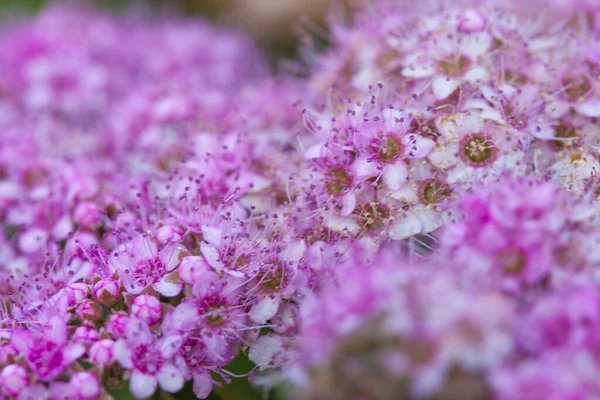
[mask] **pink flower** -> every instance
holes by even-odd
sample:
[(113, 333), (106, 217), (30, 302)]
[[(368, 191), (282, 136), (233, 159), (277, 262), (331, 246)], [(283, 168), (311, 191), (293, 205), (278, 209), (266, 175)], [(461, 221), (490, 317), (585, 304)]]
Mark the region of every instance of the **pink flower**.
[(178, 351), (181, 345), (181, 338), (177, 336), (166, 336), (158, 340), (155, 340), (148, 326), (142, 321), (131, 318), (127, 325), (125, 338), (118, 340), (115, 344), (114, 350), (116, 359), (122, 367), (132, 371), (130, 379), (130, 390), (136, 398), (142, 399), (152, 396), (159, 383), (163, 390), (172, 393), (179, 391), (183, 387), (184, 378), (181, 372), (170, 360)]
[(138, 236), (130, 243), (121, 246), (111, 254), (110, 262), (114, 266), (118, 273), (125, 291), (131, 294), (138, 294), (149, 285), (164, 296), (171, 297), (175, 296), (182, 290), (182, 283), (177, 281), (171, 272), (179, 265), (179, 253), (183, 250), (179, 245), (168, 244), (159, 251), (155, 242), (148, 236)]
[(23, 353), (26, 361), (30, 369), (35, 373), (37, 377), (43, 381), (51, 381), (57, 378), (63, 371), (67, 367), (85, 353), (85, 349), (83, 345), (78, 343), (67, 343), (67, 325), (56, 317), (50, 318), (50, 328), (45, 337), (39, 336), (33, 333), (22, 330), (14, 330), (11, 338), (11, 342), (19, 352)]

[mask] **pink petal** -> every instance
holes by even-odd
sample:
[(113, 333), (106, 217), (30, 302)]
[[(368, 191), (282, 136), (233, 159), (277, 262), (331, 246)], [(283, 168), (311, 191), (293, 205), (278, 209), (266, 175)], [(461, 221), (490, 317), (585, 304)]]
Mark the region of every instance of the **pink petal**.
[(66, 343), (68, 334), (67, 330), (67, 326), (63, 319), (57, 316), (52, 316), (49, 321), (48, 338), (50, 340), (54, 343), (58, 345), (62, 345)]
[(130, 381), (130, 390), (133, 395), (138, 399), (145, 399), (151, 396), (155, 393), (157, 386), (158, 382), (156, 377), (152, 375), (144, 374), (138, 370), (134, 370), (131, 376)]
[(167, 392), (174, 393), (179, 391), (183, 386), (185, 382), (183, 377), (181, 373), (174, 365), (170, 364), (164, 364), (159, 371), (157, 375), (158, 381), (162, 389)]

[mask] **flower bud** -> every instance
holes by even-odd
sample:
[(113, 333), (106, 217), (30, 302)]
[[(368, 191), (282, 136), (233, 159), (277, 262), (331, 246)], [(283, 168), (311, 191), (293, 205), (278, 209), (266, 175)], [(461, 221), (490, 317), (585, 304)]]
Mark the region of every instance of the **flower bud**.
[(179, 241), (183, 237), (184, 233), (180, 228), (170, 225), (165, 225), (157, 230), (155, 234), (157, 240), (161, 243), (174, 242)]
[(87, 300), (82, 302), (81, 302), (77, 308), (76, 313), (78, 317), (81, 322), (88, 321), (95, 322), (101, 317), (102, 313), (101, 306), (97, 303), (93, 301)]
[(114, 341), (109, 339), (103, 339), (93, 344), (88, 352), (90, 358), (93, 363), (101, 366), (106, 367), (112, 364), (114, 360)]
[(99, 337), (99, 332), (95, 329), (91, 327), (87, 326), (79, 326), (75, 331), (72, 336), (73, 341), (81, 342), (90, 344), (98, 341)]
[(149, 325), (153, 325), (159, 321), (162, 313), (162, 304), (156, 297), (149, 295), (140, 295), (135, 298), (132, 303), (130, 309), (130, 315), (145, 322)]
[(74, 283), (66, 287), (66, 291), (68, 298), (69, 307), (74, 306), (83, 300), (89, 293), (89, 287), (87, 284), (79, 282), (80, 283)]
[(102, 279), (94, 285), (92, 289), (94, 296), (100, 304), (109, 307), (113, 305), (119, 298), (119, 284), (116, 280), (112, 279)]
[(97, 399), (99, 397), (101, 389), (98, 380), (94, 375), (89, 372), (84, 371), (73, 374), (69, 382), (76, 392), (79, 398), (85, 400)]
[(29, 382), (29, 378), (26, 370), (21, 365), (12, 364), (5, 367), (0, 374), (0, 391), (6, 395), (16, 397), (24, 388), (28, 386)]
[(117, 313), (110, 315), (105, 325), (105, 330), (115, 339), (119, 338), (124, 335), (126, 326), (129, 319), (127, 315)]

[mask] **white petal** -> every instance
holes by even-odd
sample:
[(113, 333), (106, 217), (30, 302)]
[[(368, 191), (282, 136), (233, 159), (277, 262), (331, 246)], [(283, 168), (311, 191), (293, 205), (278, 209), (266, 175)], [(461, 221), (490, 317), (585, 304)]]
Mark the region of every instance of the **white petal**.
[(399, 216), (390, 227), (389, 233), (389, 237), (393, 240), (402, 240), (420, 233), (422, 229), (422, 225), (420, 221), (413, 213), (407, 213), (403, 216)]
[(198, 309), (193, 303), (189, 302), (183, 302), (176, 307), (172, 314), (173, 328), (180, 331), (189, 331), (194, 329), (198, 326), (199, 322), (199, 318)]
[(355, 177), (360, 181), (376, 176), (379, 174), (376, 163), (368, 161), (365, 157), (360, 157), (353, 163), (352, 167), (354, 171)]
[(201, 252), (204, 257), (210, 266), (218, 270), (223, 270), (223, 263), (219, 260), (220, 258), (219, 254), (216, 248), (204, 242), (201, 242), (200, 247)]
[(175, 355), (179, 350), (183, 342), (183, 337), (180, 335), (169, 335), (160, 339), (159, 344), (159, 348), (161, 355), (164, 359), (169, 359), (175, 356)]
[(164, 247), (159, 253), (159, 258), (165, 266), (166, 271), (171, 271), (176, 268), (179, 263), (179, 254), (185, 249), (183, 246), (171, 244)]
[(446, 98), (452, 94), (456, 90), (460, 84), (460, 81), (456, 79), (444, 77), (438, 77), (433, 81), (432, 88), (433, 92), (435, 96), (438, 100), (442, 100)]
[(170, 364), (164, 364), (159, 371), (157, 375), (158, 381), (162, 389), (170, 393), (175, 393), (179, 391), (183, 387), (184, 383), (184, 379), (181, 373), (174, 365)]
[(386, 166), (382, 175), (382, 180), (391, 191), (395, 191), (399, 190), (406, 181), (408, 177), (408, 169), (406, 165), (403, 160), (399, 160), (394, 164)]
[(352, 213), (356, 207), (357, 201), (356, 195), (352, 192), (347, 194), (342, 198), (342, 208), (340, 213), (342, 216), (346, 216)]
[(286, 351), (283, 344), (281, 337), (273, 335), (266, 335), (259, 338), (251, 347), (249, 354), (249, 359), (255, 363), (260, 369), (275, 367), (282, 364), (285, 360)]
[(279, 309), (280, 300), (278, 296), (265, 296), (260, 300), (252, 306), (248, 314), (250, 319), (254, 322), (258, 324), (264, 324), (277, 313), (278, 307)]
[(419, 159), (426, 157), (429, 152), (435, 147), (435, 143), (433, 140), (414, 134), (409, 134), (404, 136), (402, 142), (405, 146), (405, 154), (407, 157)]
[(416, 201), (418, 197), (416, 188), (411, 185), (403, 185), (400, 189), (391, 193), (390, 195), (393, 199), (401, 201), (407, 203), (412, 203)]
[(461, 48), (462, 52), (470, 57), (474, 62), (480, 56), (484, 54), (490, 47), (492, 43), (492, 36), (485, 32), (484, 33), (469, 35), (463, 42)]
[(600, 99), (594, 98), (595, 99), (590, 99), (582, 103), (576, 105), (575, 108), (578, 113), (585, 116), (593, 118), (600, 117)]
[(475, 83), (479, 81), (487, 80), (489, 76), (487, 71), (485, 68), (481, 67), (477, 67), (472, 69), (466, 73), (465, 78), (471, 83)]
[(436, 167), (441, 169), (445, 169), (455, 165), (458, 163), (458, 159), (456, 155), (458, 143), (454, 142), (448, 143), (439, 143), (436, 147), (426, 158)]
[(213, 384), (213, 380), (209, 372), (203, 369), (193, 374), (193, 390), (195, 395), (200, 399), (204, 399), (209, 396), (212, 390)]
[(348, 217), (342, 217), (332, 213), (325, 216), (324, 223), (326, 227), (334, 231), (342, 234), (353, 235), (358, 232), (359, 227), (353, 219)]
[(206, 225), (201, 226), (202, 235), (203, 239), (211, 245), (216, 247), (220, 245), (222, 232), (221, 229), (212, 226)]
[(180, 282), (174, 282), (169, 279), (171, 279), (170, 275), (165, 275), (157, 282), (152, 285), (155, 290), (161, 294), (166, 297), (174, 297), (178, 295), (181, 291), (184, 285)]
[(145, 399), (151, 396), (155, 393), (157, 386), (157, 380), (155, 376), (151, 375), (145, 374), (137, 370), (134, 370), (131, 376), (130, 381), (130, 390), (133, 395), (138, 399)]
[(115, 344), (113, 349), (115, 358), (122, 367), (126, 369), (132, 369), (134, 365), (132, 359), (133, 354), (132, 351), (124, 340), (118, 340)]

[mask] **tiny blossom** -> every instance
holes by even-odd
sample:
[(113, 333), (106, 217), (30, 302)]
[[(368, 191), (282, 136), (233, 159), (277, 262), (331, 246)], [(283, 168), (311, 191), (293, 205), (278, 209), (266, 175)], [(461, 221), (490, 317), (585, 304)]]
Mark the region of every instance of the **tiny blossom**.
[(117, 280), (111, 279), (102, 279), (95, 283), (92, 289), (94, 296), (99, 303), (105, 306), (110, 306), (114, 304), (119, 298), (120, 293), (119, 288), (119, 284)]
[(100, 366), (107, 367), (113, 363), (114, 359), (114, 341), (107, 339), (103, 339), (96, 342), (92, 345), (88, 351), (89, 356), (93, 363)]
[(79, 398), (86, 400), (91, 399), (96, 399), (100, 394), (100, 385), (97, 378), (92, 373), (86, 372), (79, 372), (72, 375), (68, 383), (74, 388)]
[(16, 397), (29, 385), (29, 378), (26, 370), (22, 366), (15, 364), (11, 364), (4, 367), (0, 374), (0, 390), (7, 396), (11, 396)]
[(142, 13), (106, 14), (84, 6), (56, 4), (31, 17), (2, 23), (0, 38), (0, 396), (24, 400), (109, 398), (112, 390), (127, 383), (134, 398), (149, 398), (158, 390), (175, 394), (188, 382), (198, 398), (212, 397), (213, 388), (229, 384), (234, 376), (228, 365), (238, 357), (247, 357), (254, 366), (241, 374), (266, 393), (281, 384), (294, 399), (353, 398), (415, 398), (584, 399), (600, 397), (597, 378), (600, 367), (600, 152), (600, 5), (597, 0), (511, 1), (432, 0), (420, 2), (375, 0), (329, 11), (326, 28), (302, 34), (301, 62), (276, 74), (269, 73), (268, 63), (246, 36), (196, 20)]
[(132, 317), (136, 318), (145, 322), (150, 325), (157, 323), (160, 319), (162, 312), (162, 305), (160, 301), (155, 297), (150, 295), (140, 295), (135, 298), (132, 303), (130, 307), (130, 312)]

